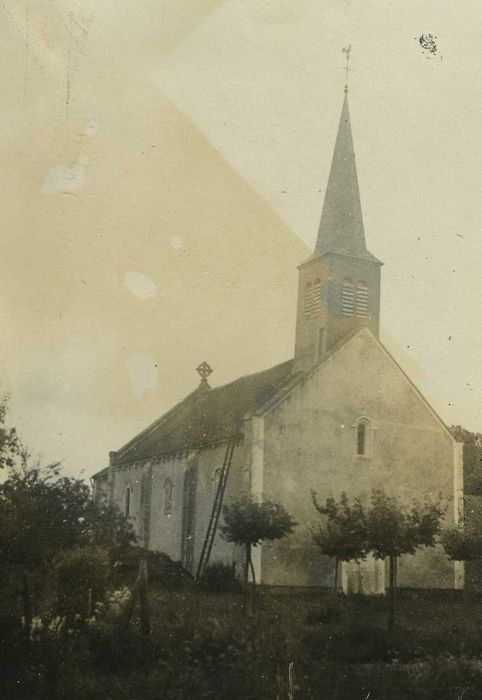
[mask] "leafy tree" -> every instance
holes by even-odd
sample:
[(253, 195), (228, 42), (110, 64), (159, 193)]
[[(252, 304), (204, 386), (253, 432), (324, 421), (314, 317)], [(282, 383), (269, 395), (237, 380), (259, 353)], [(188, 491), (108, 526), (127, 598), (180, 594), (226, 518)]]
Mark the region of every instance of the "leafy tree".
[[(482, 534), (479, 532), (462, 524), (444, 530), (441, 535), (441, 542), (446, 554), (451, 560), (456, 561), (470, 562), (482, 559)], [(463, 598), (464, 604), (467, 604), (468, 595), (467, 586), (467, 581), (464, 581), (463, 592)]]
[(339, 502), (332, 498), (328, 498), (323, 506), (318, 502), (316, 492), (312, 490), (312, 499), (317, 512), (322, 516), (324, 521), (313, 534), (313, 539), (323, 554), (335, 559), (335, 571), (334, 588), (336, 592), (338, 585), (338, 570), (340, 561), (360, 560), (366, 556), (367, 533), (367, 517), (361, 501), (357, 498), (351, 504), (347, 497), (346, 493), (342, 493)]
[(21, 578), (21, 583), (24, 614), (27, 625), (32, 616), (29, 579), (33, 571), (38, 575), (39, 581), (45, 583), (47, 574), (55, 557), (61, 553), (77, 547), (98, 546), (109, 549), (117, 544), (125, 544), (134, 540), (134, 534), (129, 523), (117, 509), (106, 504), (97, 504), (92, 499), (89, 487), (83, 481), (61, 475), (59, 465), (52, 465), (42, 468), (38, 463), (31, 467), (28, 462), (28, 455), (24, 452), (20, 466), (9, 467), (7, 478), (0, 486), (0, 560)]
[(414, 500), (410, 508), (405, 507), (396, 496), (387, 496), (382, 490), (373, 490), (371, 500), (371, 506), (367, 515), (367, 551), (372, 551), (375, 558), (382, 559), (389, 558), (389, 630), (393, 630), (395, 613), (396, 564), (399, 557), (404, 554), (414, 554), (418, 548), (426, 546), (434, 547), (436, 535), (440, 532), (440, 525), (444, 510), (440, 501), (433, 502), (428, 500), (421, 502)]
[(7, 426), (8, 402), (8, 396), (4, 395), (0, 397), (0, 468), (12, 467), (21, 453), (22, 448), (15, 428)]
[(251, 549), (265, 540), (276, 540), (282, 538), (288, 534), (292, 533), (297, 524), (287, 512), (282, 505), (270, 500), (264, 500), (258, 503), (250, 496), (245, 496), (223, 507), (224, 524), (219, 527), (224, 540), (246, 547), (245, 573), (244, 578), (247, 585), (249, 568), (250, 567), (254, 586), (256, 584), (254, 568), (251, 557)]
[(30, 466), (25, 462), (20, 468), (11, 468), (6, 480), (0, 486), (0, 558), (5, 562), (21, 565), (28, 570), (46, 567), (58, 552), (87, 544), (109, 547), (133, 541), (134, 536), (131, 526), (118, 509), (103, 503), (96, 503), (92, 500), (90, 489), (83, 481), (61, 475), (59, 465), (50, 465), (44, 468), (39, 465)]
[(474, 561), (482, 557), (482, 534), (469, 530), (462, 526), (457, 526), (444, 530), (441, 535), (441, 542), (448, 557), (454, 561)]

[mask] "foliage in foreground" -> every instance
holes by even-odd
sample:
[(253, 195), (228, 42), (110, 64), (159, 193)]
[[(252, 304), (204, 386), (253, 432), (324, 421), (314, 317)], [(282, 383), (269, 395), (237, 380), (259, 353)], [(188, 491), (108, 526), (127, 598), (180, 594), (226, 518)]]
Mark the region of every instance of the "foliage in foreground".
[[(318, 700), (322, 697), (339, 700), (360, 700), (367, 697), (382, 698), (433, 700), (458, 698), (454, 686), (469, 688), (463, 698), (475, 698), (482, 687), (482, 635), (476, 630), (469, 656), (460, 655), (458, 622), (460, 600), (403, 600), (404, 622), (391, 638), (382, 625), (384, 601), (379, 599), (343, 598), (335, 600), (327, 595), (317, 606), (317, 615), (311, 608), (314, 601), (303, 597), (263, 597), (256, 616), (246, 615), (241, 597), (166, 593), (151, 596), (155, 621), (152, 633), (148, 638), (141, 636), (137, 619), (125, 629), (120, 623), (128, 598), (128, 590), (110, 592), (92, 620), (43, 620), (30, 636), (30, 660), (26, 671), (22, 636), (13, 643), (11, 634), (7, 669), (0, 681), (4, 697), (66, 697), (74, 693), (78, 699), (113, 697), (132, 700), (162, 697), (171, 700), (239, 698), (249, 700), (292, 697), (296, 700)], [(1, 624), (1, 636), (5, 635), (6, 626)], [(6, 652), (0, 640), (0, 653)]]

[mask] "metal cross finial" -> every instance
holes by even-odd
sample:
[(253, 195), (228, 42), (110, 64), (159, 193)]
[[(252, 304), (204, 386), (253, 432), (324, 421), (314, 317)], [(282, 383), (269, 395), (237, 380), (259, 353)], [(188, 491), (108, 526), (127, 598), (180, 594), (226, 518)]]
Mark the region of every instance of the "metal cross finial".
[(213, 370), (207, 362), (203, 361), (196, 369), (201, 378), (201, 385), (209, 386), (207, 381), (208, 377), (212, 374)]
[(349, 92), (348, 91), (348, 80), (349, 70), (351, 70), (349, 67), (349, 63), (351, 48), (351, 44), (346, 48), (346, 47), (342, 48), (342, 53), (344, 53), (346, 62), (345, 69), (345, 93)]

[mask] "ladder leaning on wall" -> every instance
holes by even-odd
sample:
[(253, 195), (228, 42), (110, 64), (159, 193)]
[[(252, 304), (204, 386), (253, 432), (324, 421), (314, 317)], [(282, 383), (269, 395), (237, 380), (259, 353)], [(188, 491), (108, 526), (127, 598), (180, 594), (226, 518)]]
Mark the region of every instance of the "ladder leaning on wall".
[(224, 498), (225, 491), (234, 450), (237, 443), (237, 437), (231, 437), (228, 441), (223, 464), (215, 495), (214, 501), (197, 569), (195, 579), (198, 582), (209, 562), (211, 553), (215, 538)]

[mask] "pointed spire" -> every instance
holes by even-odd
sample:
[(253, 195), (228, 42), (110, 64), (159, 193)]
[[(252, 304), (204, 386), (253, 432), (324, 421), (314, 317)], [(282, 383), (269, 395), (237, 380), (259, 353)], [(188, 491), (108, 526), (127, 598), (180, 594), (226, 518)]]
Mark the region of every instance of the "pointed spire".
[(373, 258), (366, 247), (358, 182), (348, 104), (348, 88), (345, 84), (345, 94), (331, 168), (325, 196), (315, 252), (320, 255), (329, 252), (336, 252), (352, 256), (365, 258)]

